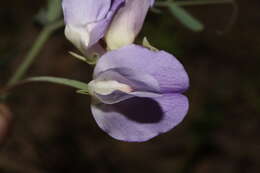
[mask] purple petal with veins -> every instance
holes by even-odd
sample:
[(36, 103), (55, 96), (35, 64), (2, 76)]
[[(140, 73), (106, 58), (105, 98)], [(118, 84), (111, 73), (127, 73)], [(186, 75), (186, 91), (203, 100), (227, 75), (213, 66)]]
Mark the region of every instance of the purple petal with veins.
[(118, 50), (112, 51), (105, 54), (99, 61), (94, 71), (94, 78), (101, 72), (113, 68), (128, 68), (134, 71), (138, 71), (140, 73), (144, 74), (148, 74), (154, 77), (158, 81), (160, 88), (161, 92), (184, 92), (189, 86), (189, 79), (187, 74), (182, 64), (172, 55), (164, 51), (159, 51), (155, 52), (143, 47), (132, 44), (133, 45), (126, 46)]

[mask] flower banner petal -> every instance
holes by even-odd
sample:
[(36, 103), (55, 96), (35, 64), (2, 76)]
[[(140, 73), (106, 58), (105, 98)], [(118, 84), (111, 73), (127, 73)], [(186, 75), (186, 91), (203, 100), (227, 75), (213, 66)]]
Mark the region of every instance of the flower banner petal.
[(101, 57), (96, 66), (94, 72), (94, 76), (103, 71), (113, 68), (128, 68), (141, 73), (148, 74), (154, 77), (158, 82), (163, 93), (166, 92), (168, 93), (173, 92), (182, 92), (186, 90), (189, 86), (189, 79), (187, 73), (184, 68), (182, 64), (172, 55), (164, 51), (152, 51), (146, 48), (132, 44), (124, 47), (120, 49), (108, 52)]

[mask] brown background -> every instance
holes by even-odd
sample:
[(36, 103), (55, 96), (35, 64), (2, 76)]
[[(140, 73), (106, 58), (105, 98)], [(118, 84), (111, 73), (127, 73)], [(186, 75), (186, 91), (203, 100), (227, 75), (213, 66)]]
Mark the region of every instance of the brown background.
[[(0, 173), (72, 173), (76, 172), (115, 173), (119, 172), (130, 173), (139, 172), (146, 173), (157, 173), (256, 173), (260, 173), (260, 142), (259, 138), (260, 88), (259, 72), (260, 56), (260, 2), (256, 0), (247, 1), (243, 0), (238, 0), (239, 12), (235, 25), (225, 34), (219, 35), (218, 31), (223, 30), (231, 14), (232, 7), (228, 5), (219, 5), (188, 7), (189, 11), (204, 22), (206, 30), (200, 33), (194, 33), (181, 26), (166, 10), (160, 15), (150, 13), (140, 36), (146, 35), (155, 46), (166, 50), (177, 56), (184, 65), (190, 75), (191, 86), (187, 94), (190, 99), (190, 110), (183, 123), (173, 130), (145, 143), (127, 143), (114, 140), (100, 130), (91, 115), (89, 108), (89, 97), (83, 95), (75, 94), (74, 90), (66, 87), (50, 84), (33, 84), (21, 86), (14, 91), (7, 101), (15, 117), (12, 132), (6, 142), (1, 148), (0, 159)], [(0, 19), (0, 84), (3, 85), (13, 73), (30, 47), (40, 30), (40, 26), (34, 24), (32, 18), (44, 4), (43, 0), (14, 0), (1, 2)], [(91, 68), (87, 65), (72, 58), (67, 52), (75, 49), (65, 38), (61, 29), (48, 42), (29, 71), (27, 76), (48, 75), (66, 77), (87, 82), (91, 79)]]

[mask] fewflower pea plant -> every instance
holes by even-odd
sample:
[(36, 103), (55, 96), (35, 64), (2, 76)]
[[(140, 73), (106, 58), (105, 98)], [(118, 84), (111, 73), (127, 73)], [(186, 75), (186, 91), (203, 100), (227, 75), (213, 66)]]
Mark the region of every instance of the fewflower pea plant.
[[(62, 0), (48, 0), (49, 4), (47, 10), (42, 10), (38, 17), (44, 28), (32, 48), (26, 56), (24, 61), (10, 80), (5, 88), (0, 91), (2, 102), (7, 98), (7, 92), (19, 83), (41, 81), (67, 85), (76, 88), (78, 93), (89, 95), (92, 99), (91, 108), (92, 113), (99, 127), (113, 138), (124, 141), (133, 142), (139, 142), (146, 141), (160, 134), (167, 132), (179, 124), (188, 112), (189, 103), (187, 97), (182, 94), (189, 88), (189, 78), (187, 73), (182, 64), (172, 55), (164, 51), (160, 51), (154, 47), (145, 39), (142, 46), (134, 44), (136, 38), (142, 27), (149, 8), (156, 10), (155, 7), (168, 8), (176, 18), (180, 20), (183, 25), (194, 31), (200, 31), (204, 28), (201, 23), (180, 6), (185, 5), (201, 5), (211, 3), (213, 1), (162, 1), (154, 2), (154, 0)], [(63, 10), (65, 25), (65, 35), (74, 45), (78, 49), (82, 55), (70, 53), (75, 57), (94, 66), (93, 79), (87, 83), (63, 78), (49, 77), (35, 77), (20, 81), (25, 73), (44, 44), (54, 31), (63, 26), (63, 21), (60, 20), (61, 16), (61, 5)], [(214, 3), (229, 3), (234, 1), (228, 0), (214, 1)], [(0, 122), (0, 126), (7, 127), (6, 122), (3, 126)]]
[[(157, 135), (168, 131), (179, 124), (188, 111), (188, 99), (181, 94), (188, 88), (189, 84), (188, 76), (180, 62), (171, 55), (163, 51), (153, 51), (143, 47), (135, 45), (128, 45), (134, 42), (135, 38), (140, 31), (149, 8), (154, 2), (150, 0), (126, 0), (122, 6), (116, 11), (113, 19), (106, 32), (107, 23), (101, 22), (111, 14), (102, 14), (109, 8), (111, 3), (118, 2), (105, 0), (100, 1), (88, 0), (63, 0), (63, 8), (66, 24), (65, 34), (70, 41), (79, 49), (88, 51), (89, 46), (89, 38), (96, 37), (96, 41), (106, 34), (105, 40), (109, 50), (113, 49), (114, 51), (108, 51), (98, 60), (94, 70), (93, 79), (88, 85), (88, 91), (84, 90), (92, 96), (92, 100), (91, 110), (96, 121), (101, 128), (111, 136), (117, 139), (125, 141), (145, 141)], [(95, 28), (91, 29), (93, 33), (99, 33), (97, 36), (88, 31), (88, 26), (92, 23), (88, 24), (84, 21), (94, 16), (95, 24), (100, 20), (101, 24), (102, 32)], [(74, 21), (76, 26), (71, 26)], [(83, 21), (84, 25), (78, 24)], [(99, 20), (97, 16), (102, 16)]]

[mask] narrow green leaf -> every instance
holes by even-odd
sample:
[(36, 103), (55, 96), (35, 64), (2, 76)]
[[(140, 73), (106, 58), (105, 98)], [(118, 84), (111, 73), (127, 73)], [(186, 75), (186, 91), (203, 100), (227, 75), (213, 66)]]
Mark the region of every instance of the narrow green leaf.
[(69, 79), (56, 77), (43, 76), (41, 77), (34, 77), (26, 79), (25, 82), (48, 82), (58, 84), (69, 86), (77, 89), (87, 91), (88, 89), (88, 84), (87, 84), (83, 82), (78, 81)]
[(196, 32), (202, 31), (204, 28), (203, 24), (195, 18), (184, 9), (183, 8), (179, 6), (174, 3), (169, 3), (168, 6), (172, 14), (184, 25), (188, 28)]
[(191, 0), (193, 1), (179, 1), (175, 2), (177, 5), (182, 6), (186, 6), (201, 5), (209, 5), (213, 4), (211, 5), (216, 4), (230, 4), (231, 2), (231, 4), (235, 1), (233, 0), (195, 0), (197, 1)]

